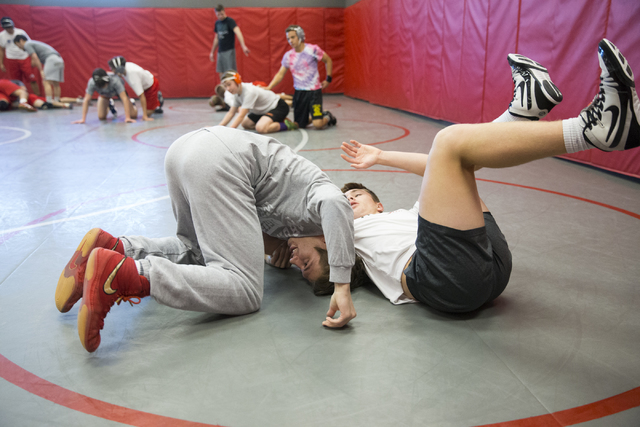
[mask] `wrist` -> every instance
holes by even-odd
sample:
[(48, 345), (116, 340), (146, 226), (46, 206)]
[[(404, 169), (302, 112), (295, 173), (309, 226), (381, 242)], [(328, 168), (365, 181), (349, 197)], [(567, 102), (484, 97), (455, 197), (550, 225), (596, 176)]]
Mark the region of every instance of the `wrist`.
[(329, 83), (333, 82), (332, 81), (332, 77), (331, 75), (327, 75), (326, 77), (326, 81)]

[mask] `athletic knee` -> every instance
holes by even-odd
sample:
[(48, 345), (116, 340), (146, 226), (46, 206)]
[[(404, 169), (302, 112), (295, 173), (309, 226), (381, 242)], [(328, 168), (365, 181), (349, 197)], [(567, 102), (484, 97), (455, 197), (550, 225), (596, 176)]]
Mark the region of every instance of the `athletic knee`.
[(255, 129), (258, 133), (263, 134), (269, 133), (269, 128), (271, 123), (267, 124), (262, 123), (258, 123), (255, 127)]
[(464, 137), (465, 129), (468, 125), (453, 125), (445, 128), (438, 132), (434, 139), (430, 153), (430, 156), (438, 152), (459, 153), (461, 147), (465, 139)]
[(324, 121), (325, 120), (314, 120), (312, 123), (315, 129), (320, 130), (324, 128), (326, 124)]

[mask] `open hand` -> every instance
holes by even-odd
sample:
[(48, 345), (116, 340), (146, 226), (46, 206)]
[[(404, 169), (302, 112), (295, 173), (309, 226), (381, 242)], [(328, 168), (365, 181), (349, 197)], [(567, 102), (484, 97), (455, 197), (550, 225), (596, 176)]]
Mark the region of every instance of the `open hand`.
[(352, 139), (349, 143), (345, 142), (342, 143), (341, 148), (345, 154), (341, 154), (341, 157), (346, 161), (350, 163), (353, 168), (358, 169), (366, 169), (376, 164), (381, 150), (371, 146), (362, 144)]

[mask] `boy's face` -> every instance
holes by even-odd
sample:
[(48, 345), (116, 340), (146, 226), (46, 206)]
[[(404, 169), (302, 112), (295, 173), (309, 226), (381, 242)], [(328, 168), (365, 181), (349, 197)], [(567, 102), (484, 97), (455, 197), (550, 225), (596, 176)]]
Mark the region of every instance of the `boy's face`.
[(300, 40), (297, 35), (296, 31), (289, 31), (287, 34), (287, 39), (292, 48), (297, 49), (300, 45)]
[(216, 11), (216, 15), (218, 20), (224, 20), (227, 16), (225, 11), (223, 10), (221, 11)]
[(223, 82), (223, 85), (227, 91), (228, 91), (235, 96), (238, 92), (238, 85), (235, 81), (231, 80), (227, 80)]
[(370, 214), (374, 214), (383, 212), (383, 205), (374, 201), (370, 193), (362, 189), (352, 189), (345, 193), (353, 211), (354, 215), (354, 220)]
[(288, 243), (291, 254), (290, 262), (298, 267), (301, 271), (304, 278), (309, 281), (314, 282), (322, 275), (322, 267), (320, 264), (320, 254), (316, 249), (316, 247), (326, 250), (326, 243), (323, 236), (312, 236), (310, 237), (295, 237), (289, 238)]
[(13, 43), (19, 48), (23, 50), (24, 50), (24, 46), (26, 42), (26, 40), (21, 40), (18, 42)]

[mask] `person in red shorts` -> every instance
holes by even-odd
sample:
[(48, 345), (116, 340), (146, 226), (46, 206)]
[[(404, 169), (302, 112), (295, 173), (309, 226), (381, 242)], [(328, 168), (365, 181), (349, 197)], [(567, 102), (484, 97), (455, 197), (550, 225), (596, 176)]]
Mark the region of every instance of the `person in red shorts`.
[(8, 110), (15, 107), (33, 112), (37, 111), (33, 107), (43, 110), (54, 108), (58, 108), (73, 109), (72, 104), (65, 102), (47, 102), (45, 98), (37, 95), (28, 93), (24, 83), (18, 80), (14, 80), (0, 79), (0, 111)]
[(38, 84), (40, 78), (39, 71), (32, 66), (31, 61), (28, 54), (16, 46), (13, 41), (16, 36), (21, 35), (25, 37), (29, 40), (29, 37), (25, 31), (19, 28), (15, 28), (12, 19), (8, 17), (3, 17), (0, 21), (3, 29), (0, 33), (0, 71), (8, 73), (9, 79), (13, 79), (22, 81), (29, 82), (33, 93), (40, 95), (40, 90)]
[[(72, 103), (65, 101), (55, 101), (48, 102), (44, 97), (34, 94), (28, 93), (28, 104), (38, 109), (42, 110), (46, 110), (54, 108), (73, 109)], [(26, 88), (23, 82), (18, 80), (11, 80), (11, 82), (19, 86), (26, 91)]]
[(6, 79), (0, 79), (0, 111), (9, 110), (14, 102), (18, 102), (18, 108), (30, 112), (36, 112), (36, 109), (28, 103), (29, 94), (25, 89)]
[[(142, 117), (144, 121), (151, 121), (155, 119), (148, 117), (154, 113), (158, 114), (163, 113), (162, 107), (164, 100), (162, 94), (159, 90), (159, 83), (157, 78), (150, 72), (131, 62), (127, 62), (123, 56), (117, 56), (109, 60), (108, 64), (111, 70), (125, 80), (134, 91), (140, 101), (142, 113)], [(132, 113), (132, 117), (137, 117), (137, 110), (135, 107)]]

